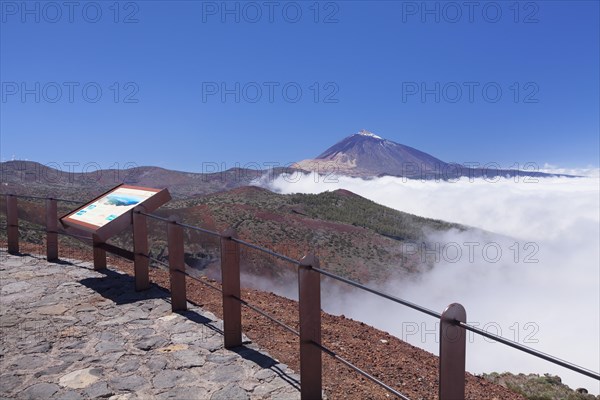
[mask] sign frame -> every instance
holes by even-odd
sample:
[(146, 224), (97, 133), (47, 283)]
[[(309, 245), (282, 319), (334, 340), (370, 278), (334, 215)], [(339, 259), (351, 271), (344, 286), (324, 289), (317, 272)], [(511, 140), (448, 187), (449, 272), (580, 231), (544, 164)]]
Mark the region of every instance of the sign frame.
[[(155, 210), (166, 203), (171, 200), (171, 196), (167, 189), (159, 189), (129, 185), (125, 184), (120, 184), (89, 201), (81, 206), (59, 218), (62, 225), (66, 228), (72, 228), (92, 235), (95, 239), (103, 242), (125, 230), (133, 224), (133, 209), (140, 206), (144, 208), (146, 212), (151, 212)], [(77, 219), (71, 218), (71, 216), (88, 207), (99, 200), (120, 189), (130, 189), (141, 190), (155, 193), (146, 199), (138, 203), (132, 208), (126, 211), (114, 219), (109, 221), (102, 226), (95, 225)]]

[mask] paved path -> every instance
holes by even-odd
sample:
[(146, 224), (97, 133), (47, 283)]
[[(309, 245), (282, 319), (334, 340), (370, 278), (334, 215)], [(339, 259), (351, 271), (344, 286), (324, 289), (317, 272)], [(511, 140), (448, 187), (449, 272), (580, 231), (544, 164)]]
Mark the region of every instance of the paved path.
[(299, 399), (299, 376), (250, 344), (235, 351), (223, 350), (222, 323), (212, 314), (190, 304), (188, 312), (180, 314), (171, 313), (168, 294), (154, 285), (150, 290), (138, 293), (133, 290), (133, 278), (112, 270), (101, 273), (93, 271), (90, 263), (72, 261), (54, 264), (37, 257), (8, 255), (4, 250), (0, 251), (0, 399), (81, 399), (104, 398), (113, 400), (152, 399)]

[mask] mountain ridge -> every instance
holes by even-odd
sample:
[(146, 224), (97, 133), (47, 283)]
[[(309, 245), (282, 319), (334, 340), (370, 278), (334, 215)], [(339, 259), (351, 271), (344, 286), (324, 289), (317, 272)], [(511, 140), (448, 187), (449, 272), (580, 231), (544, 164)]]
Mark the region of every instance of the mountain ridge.
[(346, 137), (330, 147), (313, 159), (306, 159), (293, 164), (292, 167), (309, 172), (323, 172), (356, 177), (396, 176), (414, 179), (437, 180), (446, 180), (457, 179), (464, 176), (472, 178), (482, 177), (487, 178), (524, 176), (535, 177), (566, 176), (570, 175), (549, 174), (535, 171), (530, 171), (490, 168), (474, 168), (454, 163), (448, 163), (418, 149), (389, 140), (364, 129), (357, 133)]

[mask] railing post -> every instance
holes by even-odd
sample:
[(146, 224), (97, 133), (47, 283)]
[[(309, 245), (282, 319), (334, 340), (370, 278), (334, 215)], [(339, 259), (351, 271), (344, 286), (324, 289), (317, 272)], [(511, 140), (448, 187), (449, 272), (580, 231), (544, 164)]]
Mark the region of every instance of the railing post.
[(457, 303), (453, 303), (448, 306), (442, 314), (440, 322), (439, 382), (439, 400), (461, 400), (465, 399), (465, 365), (466, 343), (466, 333), (464, 328), (456, 325), (456, 321), (462, 322), (466, 322), (466, 312), (463, 306)]
[(300, 353), (301, 396), (302, 400), (322, 398), (322, 356), (321, 349), (314, 344), (321, 344), (321, 311), (320, 274), (312, 268), (319, 268), (319, 259), (310, 253), (302, 259), (298, 271), (299, 295)]
[(47, 261), (54, 261), (58, 260), (59, 256), (58, 249), (58, 227), (57, 204), (57, 200), (49, 197), (46, 201), (46, 239)]
[(7, 226), (7, 237), (8, 253), (13, 254), (19, 254), (19, 237), (18, 220), (18, 216), (17, 197), (13, 195), (9, 194), (6, 197), (6, 204)]
[(94, 270), (98, 271), (100, 270), (104, 270), (107, 268), (107, 264), (106, 251), (99, 247), (103, 242), (98, 238), (94, 235), (92, 236), (93, 244), (93, 254)]
[(227, 349), (242, 345), (242, 339), (241, 304), (236, 298), (240, 299), (240, 248), (239, 244), (231, 239), (236, 237), (236, 232), (230, 228), (223, 232), (220, 239), (221, 247), (221, 261), (222, 283), (223, 305), (224, 337), (224, 345)]
[(178, 225), (176, 217), (170, 217), (170, 221), (168, 224), (168, 250), (170, 277), (170, 286), (172, 311), (187, 311), (186, 289), (184, 252), (183, 231), (182, 227)]
[(147, 225), (146, 216), (140, 213), (145, 212), (145, 208), (143, 206), (139, 206), (134, 208), (132, 217), (133, 227), (134, 268), (135, 284), (135, 290), (140, 291), (148, 289), (150, 284), (149, 279), (149, 269), (148, 246)]

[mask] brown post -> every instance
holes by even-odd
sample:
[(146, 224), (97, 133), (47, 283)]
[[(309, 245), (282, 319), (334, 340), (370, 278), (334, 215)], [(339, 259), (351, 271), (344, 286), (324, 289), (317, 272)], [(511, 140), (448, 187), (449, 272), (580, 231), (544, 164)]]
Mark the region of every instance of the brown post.
[(134, 258), (135, 291), (139, 291), (149, 289), (149, 269), (148, 246), (147, 225), (146, 216), (139, 212), (145, 212), (145, 208), (143, 206), (139, 206), (134, 208), (132, 217), (133, 225), (133, 236)]
[(106, 269), (107, 267), (106, 251), (99, 247), (103, 242), (95, 235), (92, 236), (93, 242), (93, 250), (94, 270), (98, 271)]
[(170, 277), (170, 286), (172, 311), (183, 311), (187, 310), (186, 290), (185, 272), (184, 255), (183, 228), (178, 225), (176, 217), (171, 217), (168, 226), (168, 249)]
[(240, 298), (240, 248), (239, 244), (231, 239), (236, 237), (236, 232), (230, 228), (221, 234), (221, 261), (222, 283), (223, 305), (224, 337), (224, 345), (227, 349), (242, 345), (242, 340), (241, 303), (234, 297)]
[(312, 269), (319, 267), (319, 259), (310, 253), (302, 259), (298, 272), (299, 296), (300, 350), (301, 399), (322, 399), (322, 358), (321, 349), (314, 344), (321, 344), (321, 329), (320, 274)]
[(457, 303), (453, 303), (448, 306), (442, 314), (440, 324), (439, 381), (439, 400), (460, 400), (465, 399), (465, 365), (466, 343), (466, 334), (465, 329), (457, 325), (455, 321), (466, 322), (466, 312), (463, 306)]
[(59, 256), (58, 249), (58, 224), (57, 207), (57, 203), (56, 199), (48, 198), (50, 199), (46, 199), (46, 233), (47, 261), (54, 261), (58, 260)]
[(18, 216), (17, 197), (13, 195), (9, 194), (6, 197), (6, 204), (7, 226), (7, 237), (8, 253), (13, 254), (19, 254), (19, 237), (18, 220)]

